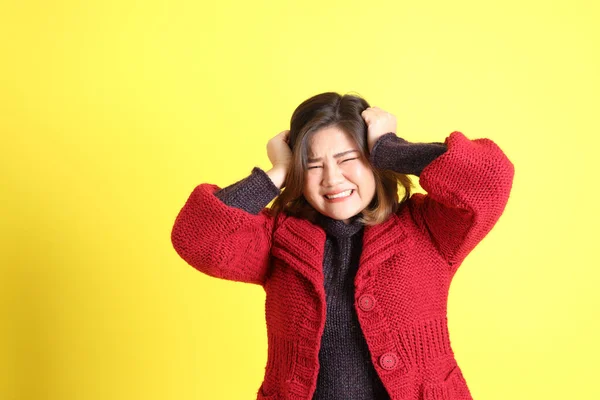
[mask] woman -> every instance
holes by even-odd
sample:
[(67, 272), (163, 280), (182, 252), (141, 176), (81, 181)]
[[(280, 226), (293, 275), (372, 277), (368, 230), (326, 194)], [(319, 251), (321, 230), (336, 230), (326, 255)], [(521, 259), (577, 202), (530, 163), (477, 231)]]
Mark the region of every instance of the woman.
[[(472, 398), (450, 344), (447, 321), (447, 297), (451, 280), (463, 260), (494, 226), (504, 210), (512, 187), (514, 165), (491, 139), (469, 139), (459, 131), (452, 132), (443, 143), (411, 143), (397, 136), (395, 116), (369, 104), (360, 97), (329, 92), (311, 97), (298, 106), (292, 116), (290, 128), (271, 139), (266, 149), (273, 168), (266, 172), (256, 166), (248, 177), (223, 189), (208, 183), (197, 185), (178, 215), (172, 231), (172, 244), (180, 256), (199, 271), (218, 278), (263, 285), (266, 292), (265, 306), (268, 341), (268, 358), (264, 377), (256, 399), (388, 399), (463, 400)], [(427, 195), (409, 192), (412, 184), (408, 174), (417, 176)], [(398, 183), (405, 194), (401, 200), (398, 195)], [(265, 207), (275, 198), (272, 208)]]

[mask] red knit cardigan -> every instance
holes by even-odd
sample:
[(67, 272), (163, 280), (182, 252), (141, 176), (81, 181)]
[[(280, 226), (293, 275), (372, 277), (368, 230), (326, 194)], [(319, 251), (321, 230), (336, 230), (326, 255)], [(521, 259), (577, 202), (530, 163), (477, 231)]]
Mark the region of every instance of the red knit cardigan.
[[(493, 227), (505, 209), (513, 183), (514, 165), (492, 140), (484, 138), (471, 140), (455, 130), (445, 140), (448, 150), (425, 167), (419, 177), (419, 183), (428, 194), (414, 193), (403, 207), (384, 222), (375, 226), (365, 226), (362, 252), (354, 284), (355, 309), (376, 370), (392, 400), (471, 400), (471, 394), (450, 345), (447, 321), (447, 300), (451, 279), (465, 258)], [(326, 233), (321, 227), (299, 218), (281, 215), (275, 220), (263, 209), (257, 216), (227, 205), (212, 194), (221, 187), (205, 183), (195, 187), (176, 219), (172, 232), (172, 243), (178, 254), (193, 267), (206, 274), (217, 278), (263, 285), (266, 295), (265, 307), (268, 342), (268, 355), (264, 379), (257, 393), (257, 400), (310, 400), (316, 388), (319, 366), (318, 355), (325, 322), (326, 308), (322, 266)]]

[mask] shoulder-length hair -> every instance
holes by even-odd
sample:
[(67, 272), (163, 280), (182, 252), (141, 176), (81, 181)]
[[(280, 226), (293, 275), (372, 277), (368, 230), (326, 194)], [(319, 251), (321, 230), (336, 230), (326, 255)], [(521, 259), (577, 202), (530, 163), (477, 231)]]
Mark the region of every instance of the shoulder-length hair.
[[(407, 175), (388, 170), (381, 170), (376, 168), (370, 163), (367, 136), (368, 127), (361, 115), (362, 111), (370, 107), (367, 101), (358, 96), (346, 94), (342, 95), (335, 92), (326, 92), (314, 96), (301, 103), (294, 112), (291, 119), (288, 145), (292, 148), (292, 161), (283, 185), (283, 190), (275, 200), (271, 208), (271, 213), (277, 216), (282, 211), (286, 214), (316, 223), (319, 212), (308, 203), (303, 194), (304, 174), (307, 168), (307, 162), (311, 137), (322, 128), (331, 127), (336, 127), (346, 133), (358, 146), (360, 156), (364, 158), (374, 174), (376, 187), (376, 192), (372, 202), (360, 213), (359, 220), (366, 225), (375, 225), (385, 221), (391, 213), (395, 213), (409, 199), (413, 185), (411, 180)], [(401, 201), (398, 195), (398, 182), (403, 188), (405, 193)]]

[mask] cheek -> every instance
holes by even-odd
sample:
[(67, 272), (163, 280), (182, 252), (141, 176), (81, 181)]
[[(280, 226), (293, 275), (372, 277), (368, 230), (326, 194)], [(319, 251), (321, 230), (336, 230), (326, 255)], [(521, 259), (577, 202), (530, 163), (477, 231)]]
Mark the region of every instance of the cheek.
[(374, 176), (372, 171), (368, 168), (362, 167), (362, 166), (353, 170), (353, 175), (355, 179), (359, 180), (364, 184), (371, 182), (372, 185), (374, 181)]
[(317, 195), (318, 193), (318, 186), (314, 177), (308, 176), (306, 176), (304, 180), (303, 193), (305, 197), (306, 198), (313, 197)]
[(375, 193), (376, 189), (375, 179), (372, 170), (362, 170), (357, 176), (357, 181), (360, 182), (363, 192), (363, 196), (370, 196)]

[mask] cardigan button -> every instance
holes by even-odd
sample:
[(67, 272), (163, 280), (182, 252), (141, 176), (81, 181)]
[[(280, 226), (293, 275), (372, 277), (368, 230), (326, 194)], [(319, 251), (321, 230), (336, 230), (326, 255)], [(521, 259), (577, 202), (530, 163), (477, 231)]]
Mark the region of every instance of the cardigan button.
[(364, 311), (370, 311), (374, 308), (375, 302), (375, 298), (371, 295), (367, 294), (363, 294), (365, 295), (360, 296), (358, 304), (359, 304), (359, 308)]
[(386, 353), (381, 356), (379, 360), (379, 363), (381, 367), (387, 370), (390, 370), (395, 369), (398, 363), (398, 359), (395, 353), (391, 353)]

